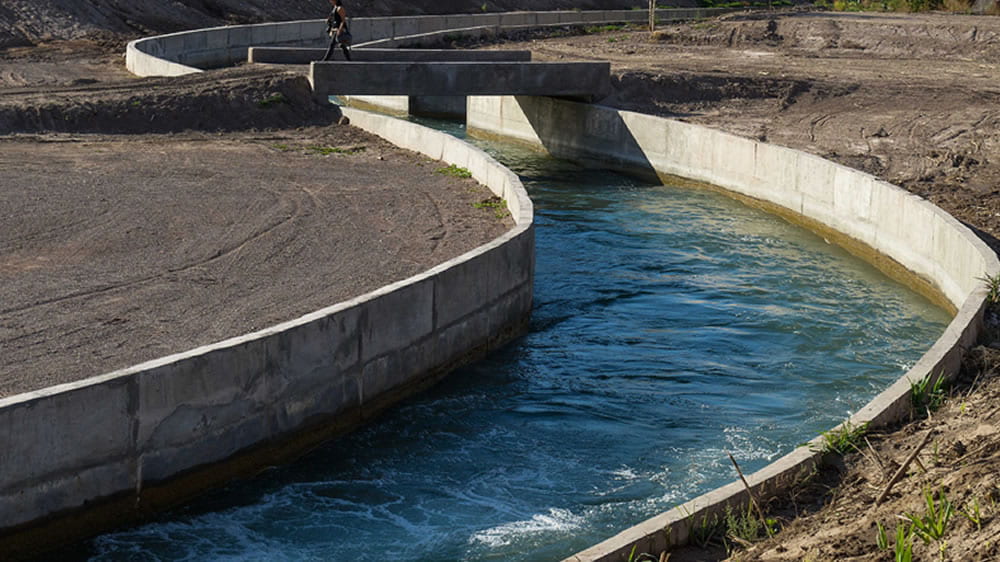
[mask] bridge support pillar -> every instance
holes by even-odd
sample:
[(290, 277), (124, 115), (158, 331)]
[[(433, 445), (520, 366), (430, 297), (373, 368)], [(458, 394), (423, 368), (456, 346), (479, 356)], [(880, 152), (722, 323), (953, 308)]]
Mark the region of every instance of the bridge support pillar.
[(463, 96), (431, 96), (379, 95), (351, 95), (339, 97), (350, 105), (362, 109), (370, 109), (399, 116), (413, 115), (465, 121), (467, 97)]
[(409, 114), (420, 116), (435, 117), (449, 119), (460, 119), (464, 121), (466, 114), (466, 104), (467, 98), (464, 96), (409, 96)]

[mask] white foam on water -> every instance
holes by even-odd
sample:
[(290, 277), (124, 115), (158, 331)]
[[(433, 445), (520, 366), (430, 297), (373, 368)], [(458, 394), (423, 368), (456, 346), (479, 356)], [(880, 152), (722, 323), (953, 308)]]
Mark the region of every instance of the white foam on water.
[(566, 533), (580, 528), (585, 521), (583, 517), (574, 514), (569, 510), (557, 508), (550, 508), (547, 514), (536, 514), (531, 519), (507, 523), (477, 532), (470, 537), (469, 544), (477, 543), (493, 548), (508, 546), (521, 539), (535, 535), (554, 532), (559, 533)]
[(618, 469), (612, 471), (611, 473), (615, 478), (617, 480), (621, 480), (632, 481), (638, 479), (640, 476), (634, 469), (626, 465), (622, 465), (622, 467)]
[(729, 449), (737, 460), (749, 461), (754, 460), (770, 461), (780, 456), (782, 449), (780, 445), (760, 434), (753, 434), (745, 428), (731, 426), (724, 429), (725, 438)]
[[(99, 551), (91, 560), (115, 560), (124, 555), (134, 560), (151, 559), (158, 560), (165, 557), (182, 562), (203, 560), (207, 558), (218, 561), (242, 560), (249, 561), (290, 561), (296, 558), (283, 547), (254, 532), (239, 522), (222, 517), (204, 517), (193, 523), (171, 523), (151, 525), (134, 530), (98, 538), (95, 544)], [(169, 547), (167, 556), (151, 555), (147, 552), (147, 545), (151, 542), (158, 542)]]

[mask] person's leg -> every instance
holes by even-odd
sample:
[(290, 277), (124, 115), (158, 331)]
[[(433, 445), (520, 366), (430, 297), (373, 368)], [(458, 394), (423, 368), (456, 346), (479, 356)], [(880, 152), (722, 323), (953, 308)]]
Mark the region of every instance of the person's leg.
[(334, 37), (331, 41), (329, 46), (322, 60), (324, 61), (328, 61), (332, 60), (333, 53), (338, 42)]
[(345, 44), (341, 44), (341, 48), (347, 61), (351, 61), (351, 57), (349, 47)]

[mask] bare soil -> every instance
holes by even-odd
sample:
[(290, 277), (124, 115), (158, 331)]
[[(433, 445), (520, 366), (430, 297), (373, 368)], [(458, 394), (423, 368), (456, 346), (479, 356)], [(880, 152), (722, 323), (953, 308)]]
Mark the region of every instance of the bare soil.
[[(603, 104), (671, 117), (810, 152), (874, 174), (932, 201), (977, 231), (997, 250), (1000, 222), (1000, 18), (936, 14), (859, 14), (790, 12), (766, 14), (739, 14), (713, 20), (660, 26), (655, 34), (628, 28), (611, 31), (565, 29), (559, 37), (515, 37), (503, 47), (531, 48), (537, 60), (590, 59), (612, 61), (615, 91)], [(770, 517), (776, 517), (783, 528), (775, 537), (755, 545), (720, 533), (707, 549), (687, 548), (672, 554), (670, 560), (855, 560), (894, 560), (896, 524), (927, 516), (926, 491), (940, 509), (942, 492), (955, 508), (940, 538), (925, 542), (913, 535), (903, 543), (913, 545), (913, 560), (1000, 560), (1000, 438), (997, 433), (1000, 392), (997, 350), (985, 345), (975, 349), (947, 403), (927, 417), (915, 410), (915, 422), (857, 443), (860, 450), (839, 459), (790, 496), (768, 506)], [(929, 431), (932, 436), (884, 502), (874, 502), (893, 474)], [(890, 551), (878, 549), (876, 522), (886, 527)], [(973, 513), (979, 505), (978, 525), (959, 512)]]
[(128, 139), (112, 136), (50, 136), (0, 141), (0, 167), (3, 171), (0, 211), (4, 226), (0, 253), (0, 344), (4, 351), (0, 371), (0, 396), (92, 376), (267, 327), (350, 298), (433, 267), (503, 233), (512, 223), (473, 205), (493, 195), (475, 181), (457, 179), (434, 172), (443, 166), (344, 125), (301, 130), (257, 133), (145, 135)]
[(342, 301), (428, 269), (499, 236), (513, 225), (509, 216), (498, 218), (493, 210), (474, 206), (493, 195), (477, 182), (436, 173), (444, 166), (345, 124), (337, 107), (315, 102), (304, 76), (273, 69), (233, 68), (174, 79), (138, 79), (125, 73), (118, 47), (90, 39), (0, 50), (0, 337), (0, 397), (85, 378), (257, 330)]
[[(54, 41), (83, 39), (112, 41), (146, 35), (222, 25), (324, 18), (331, 8), (328, 0), (10, 0), (4, 0), (0, 7), (0, 48), (12, 46), (30, 46)], [(390, 15), (399, 16), (431, 14), (475, 13), (520, 10), (620, 9), (645, 8), (649, 4), (644, 0), (437, 0), (433, 2), (402, 2), (398, 0), (369, 0), (354, 2), (347, 0), (344, 5), (350, 17)], [(671, 4), (678, 6), (698, 5), (694, 0), (679, 0)]]

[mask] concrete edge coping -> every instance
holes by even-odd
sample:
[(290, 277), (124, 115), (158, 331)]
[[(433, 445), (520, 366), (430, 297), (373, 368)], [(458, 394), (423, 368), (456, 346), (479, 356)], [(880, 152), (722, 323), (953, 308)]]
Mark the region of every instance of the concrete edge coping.
[(420, 43), (425, 40), (437, 39), (446, 35), (460, 35), (464, 36), (496, 30), (502, 26), (496, 25), (482, 25), (469, 27), (452, 29), (446, 29), (404, 36), (376, 39), (366, 42), (357, 44), (355, 48), (391, 48), (399, 44), (407, 42), (415, 42)]
[[(927, 378), (952, 380), (959, 371), (961, 359), (978, 337), (987, 303), (987, 288), (979, 283), (957, 307), (957, 312), (942, 334), (911, 368), (888, 387), (847, 419), (825, 433), (848, 431), (865, 426), (872, 428), (884, 427), (911, 417), (911, 384)], [(686, 544), (691, 530), (702, 522), (724, 517), (726, 507), (737, 509), (745, 508), (749, 499), (742, 483), (736, 480), (626, 529), (600, 543), (566, 558), (563, 562), (614, 562), (627, 560), (632, 552), (658, 552)], [(756, 499), (765, 500), (783, 493), (814, 471), (824, 462), (823, 444), (824, 438), (822, 434), (746, 477)], [(914, 196), (953, 228), (980, 255), (987, 275), (1000, 275), (1000, 260), (987, 244), (953, 216), (922, 198)], [(836, 165), (848, 172), (869, 177), (896, 190), (909, 194), (900, 187), (879, 180), (870, 174), (844, 166)], [(720, 135), (737, 136), (703, 126), (688, 124)], [(607, 108), (624, 114), (629, 112)], [(730, 187), (723, 190), (739, 192)]]
[[(477, 173), (475, 178), (498, 196), (505, 198), (516, 226), (495, 239), (413, 276), (290, 320), (249, 333), (155, 359), (121, 369), (76, 381), (18, 394), (0, 399), (0, 409), (18, 406), (51, 396), (131, 376), (166, 365), (205, 355), (214, 351), (265, 338), (315, 321), (433, 277), (458, 265), (503, 246), (533, 227), (533, 205), (523, 185), (517, 176), (482, 150), (449, 135), (421, 125), (351, 108), (343, 108), (344, 113), (350, 117), (353, 125), (395, 143), (402, 136), (416, 134), (461, 146), (460, 151), (481, 158), (487, 165), (486, 173)], [(432, 158), (456, 165), (468, 165), (468, 157), (462, 162), (452, 154), (419, 151)]]
[[(181, 40), (199, 35), (207, 37), (220, 33), (229, 33), (234, 30), (245, 30), (262, 29), (270, 26), (307, 25), (322, 25), (323, 19), (310, 19), (254, 24), (222, 26), (182, 31), (137, 39), (129, 42), (126, 48), (126, 67), (134, 74), (141, 76), (176, 76), (200, 72), (201, 69), (152, 54), (153, 46), (171, 40)], [(448, 29), (396, 38), (383, 38), (358, 44), (357, 47), (378, 45), (383, 42), (394, 45), (396, 41), (407, 40), (428, 36), (460, 33), (464, 31), (501, 29), (511, 30), (573, 25), (590, 25), (620, 22), (637, 23), (648, 18), (648, 9), (625, 11), (594, 10), (590, 11), (525, 11), (488, 14), (502, 20), (501, 16), (508, 15), (514, 17), (527, 14), (581, 14), (580, 19), (546, 24), (493, 24), (455, 29)], [(715, 16), (731, 11), (737, 11), (744, 8), (656, 9), (657, 17), (668, 16), (672, 13), (688, 14), (697, 9), (706, 16)], [(410, 16), (359, 17), (359, 21), (377, 21), (412, 20)], [(445, 14), (419, 17), (447, 22), (448, 17), (480, 16), (484, 14)], [(234, 45), (227, 42), (218, 48), (222, 50), (248, 48), (253, 45)], [(584, 14), (605, 14), (603, 18), (588, 19)], [(635, 18), (622, 18), (623, 14), (635, 14)], [(253, 42), (264, 47), (268, 43)], [(684, 16), (678, 19), (687, 19), (694, 16)]]
[(140, 77), (157, 76), (177, 76), (202, 72), (202, 70), (175, 62), (149, 54), (141, 48), (150, 37), (129, 41), (126, 47), (126, 68), (132, 73)]

